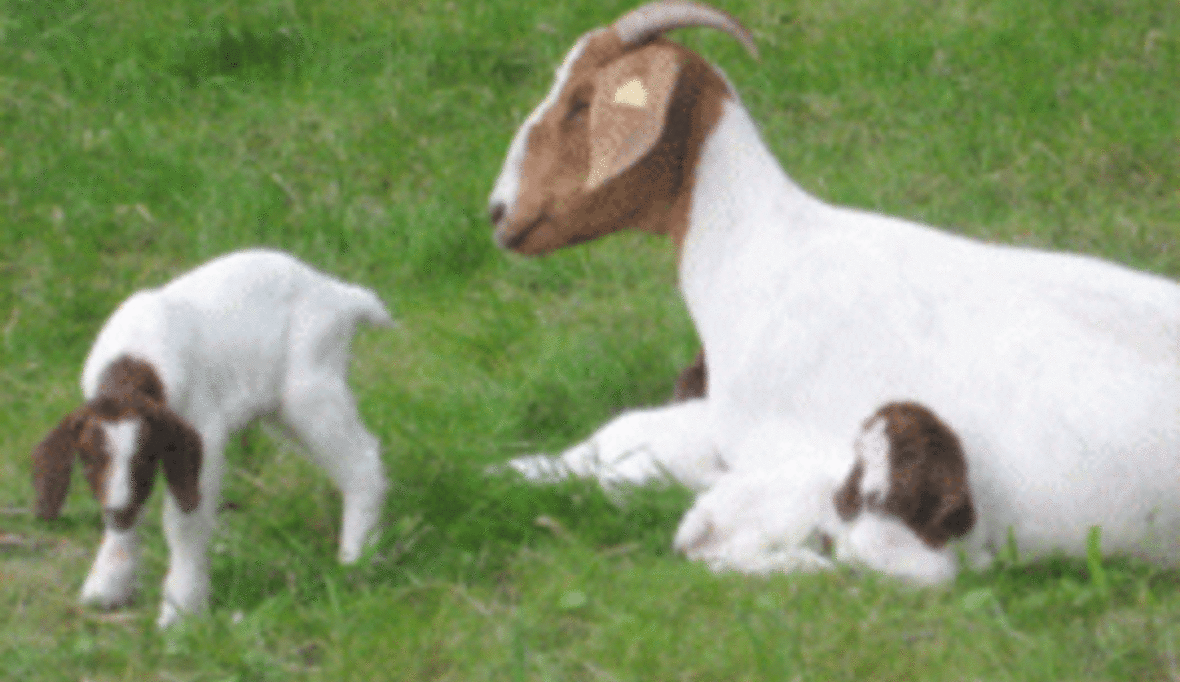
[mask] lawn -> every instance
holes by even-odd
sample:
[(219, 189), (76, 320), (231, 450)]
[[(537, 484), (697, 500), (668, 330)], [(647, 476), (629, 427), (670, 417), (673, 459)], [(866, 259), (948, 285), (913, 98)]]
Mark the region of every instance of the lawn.
[[(537, 260), (506, 254), (493, 246), (485, 202), (514, 129), (549, 87), (553, 69), (577, 36), (633, 6), (616, 0), (522, 1), (0, 0), (0, 633), (0, 680), (198, 680), (1180, 680), (1180, 575), (1117, 557), (1026, 563), (1015, 549), (987, 573), (966, 572), (950, 587), (917, 591), (871, 575), (719, 577), (671, 552), (671, 537), (692, 496), (676, 487), (640, 488), (610, 499), (588, 482), (537, 488), (484, 469), (517, 454), (561, 449), (626, 407), (662, 403), (698, 344), (675, 287), (674, 253), (665, 240), (628, 231)], [(1180, 278), (1180, 6), (1173, 0), (717, 0), (752, 28), (763, 58), (754, 62), (731, 37), (699, 29), (671, 34), (725, 68), (785, 169), (806, 189), (828, 200), (917, 219), (981, 239), (1088, 253)], [(97, 506), (78, 473), (61, 519), (46, 523), (31, 516), (30, 449), (81, 398), (77, 380), (91, 340), (112, 308), (137, 288), (155, 286), (219, 253), (256, 244), (282, 248), (333, 274), (376, 289), (401, 325), (359, 333), (351, 376), (366, 424), (380, 437), (392, 484), (381, 541), (362, 565), (343, 569), (334, 561), (340, 498), (279, 430), (263, 422), (233, 442), (213, 560), (212, 610), (161, 634), (154, 626), (166, 560), (156, 492), (143, 525), (146, 560), (134, 607), (112, 613), (78, 607), (76, 598), (102, 530)]]

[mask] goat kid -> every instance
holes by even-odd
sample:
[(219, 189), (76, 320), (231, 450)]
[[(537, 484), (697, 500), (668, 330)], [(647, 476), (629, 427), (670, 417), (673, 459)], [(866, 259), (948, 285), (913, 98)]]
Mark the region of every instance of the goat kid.
[(384, 305), (372, 291), (334, 279), (279, 251), (246, 250), (219, 257), (161, 287), (137, 292), (119, 306), (100, 330), (85, 362), (81, 383), (85, 403), (64, 417), (32, 452), (37, 516), (56, 519), (64, 503), (76, 452), (80, 455), (88, 481), (103, 510), (105, 532), (94, 563), (81, 591), (81, 602), (109, 608), (126, 604), (134, 597), (139, 559), (138, 525), (159, 465), (167, 482), (162, 523), (170, 554), (158, 624), (166, 627), (185, 613), (205, 609), (209, 591), (208, 547), (225, 467), (224, 448), (229, 436), (258, 417), (276, 411), (342, 492), (344, 508), (339, 553), (341, 562), (356, 562), (381, 512), (386, 486), (377, 439), (362, 425), (347, 380), (351, 343), (358, 320), (387, 327), (393, 323)]
[[(670, 236), (678, 252), (679, 285), (708, 359), (707, 394), (670, 405), (624, 413), (557, 458), (525, 457), (510, 464), (538, 480), (567, 473), (638, 482), (666, 473), (702, 491), (735, 472), (749, 471), (751, 485), (774, 464), (741, 444), (746, 435), (779, 423), (804, 424), (813, 431), (840, 436), (855, 433), (862, 417), (899, 395), (932, 407), (957, 428), (979, 521), (963, 540), (974, 557), (1005, 546), (1010, 528), (1020, 548), (1033, 556), (1056, 551), (1084, 555), (1088, 528), (1101, 525), (1107, 550), (1180, 564), (1180, 508), (1175, 473), (1180, 467), (1180, 286), (1164, 278), (1091, 257), (982, 243), (898, 218), (824, 203), (792, 182), (766, 147), (736, 92), (718, 68), (661, 35), (677, 27), (706, 26), (729, 32), (753, 52), (752, 36), (731, 15), (688, 2), (658, 2), (643, 6), (579, 38), (557, 70), (553, 87), (516, 132), (489, 201), (498, 245), (525, 254), (542, 254), (629, 227)], [(764, 563), (748, 557), (751, 571)], [(790, 453), (788, 443), (771, 451)]]
[(714, 571), (733, 570), (757, 572), (830, 569), (834, 561), (873, 569), (923, 585), (950, 580), (957, 571), (956, 547), (949, 542), (964, 536), (975, 526), (975, 511), (967, 481), (967, 466), (957, 435), (928, 408), (910, 401), (886, 404), (866, 420), (854, 443), (800, 426), (770, 423), (746, 436), (739, 447), (757, 452), (766, 462), (764, 467), (736, 471), (721, 477), (709, 490), (701, 494), (682, 520), (673, 545), (690, 558), (706, 562)]

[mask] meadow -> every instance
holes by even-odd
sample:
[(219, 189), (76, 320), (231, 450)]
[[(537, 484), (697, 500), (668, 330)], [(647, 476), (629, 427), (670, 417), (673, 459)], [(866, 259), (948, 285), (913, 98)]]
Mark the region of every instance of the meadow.
[[(692, 495), (671, 485), (640, 488), (610, 498), (585, 481), (538, 487), (484, 469), (518, 454), (561, 449), (626, 407), (663, 403), (698, 343), (678, 295), (671, 244), (629, 231), (536, 260), (502, 253), (492, 243), (485, 202), (512, 133), (550, 85), (552, 70), (579, 34), (617, 18), (632, 1), (329, 0), (0, 0), (0, 679), (32, 681), (491, 680), (1180, 680), (1180, 574), (1119, 557), (1027, 562), (1014, 547), (988, 572), (964, 572), (951, 587), (920, 590), (847, 570), (819, 576), (719, 577), (671, 552), (671, 536)], [(715, 0), (752, 29), (763, 57), (755, 62), (728, 36), (696, 29), (671, 34), (724, 68), (785, 168), (806, 189), (828, 200), (914, 218), (983, 240), (1085, 252), (1180, 279), (1180, 4), (1167, 0)], [(212, 561), (212, 610), (161, 634), (154, 625), (167, 556), (159, 527), (160, 485), (143, 522), (145, 558), (139, 598), (131, 608), (106, 613), (76, 605), (102, 528), (97, 508), (79, 472), (59, 521), (32, 517), (29, 450), (81, 398), (77, 380), (90, 342), (108, 314), (135, 289), (157, 285), (215, 255), (256, 244), (284, 249), (329, 272), (376, 289), (401, 323), (395, 330), (362, 330), (355, 343), (351, 379), (365, 422), (381, 439), (391, 487), (381, 539), (360, 566), (344, 568), (335, 559), (340, 500), (329, 482), (275, 427), (262, 422), (234, 441)]]

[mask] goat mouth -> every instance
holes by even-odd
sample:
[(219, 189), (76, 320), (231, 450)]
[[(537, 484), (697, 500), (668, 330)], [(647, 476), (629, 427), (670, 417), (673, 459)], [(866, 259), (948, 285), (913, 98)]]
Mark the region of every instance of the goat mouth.
[(504, 239), (499, 239), (501, 247), (507, 249), (515, 251), (519, 251), (518, 247), (530, 236), (541, 223), (545, 221), (546, 215), (543, 213), (532, 222), (516, 233)]
[(134, 505), (129, 505), (126, 507), (115, 509), (104, 509), (104, 516), (110, 525), (119, 530), (124, 531), (129, 530), (135, 525), (135, 521), (139, 511), (138, 507)]

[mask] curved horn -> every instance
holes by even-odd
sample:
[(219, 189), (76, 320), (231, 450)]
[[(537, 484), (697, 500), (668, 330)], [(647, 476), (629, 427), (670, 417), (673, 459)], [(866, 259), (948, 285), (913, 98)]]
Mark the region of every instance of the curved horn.
[(612, 26), (625, 45), (634, 45), (673, 29), (689, 27), (709, 27), (726, 32), (742, 43), (754, 58), (758, 59), (758, 52), (751, 33), (736, 18), (718, 9), (682, 0), (662, 0), (641, 6), (620, 17)]

